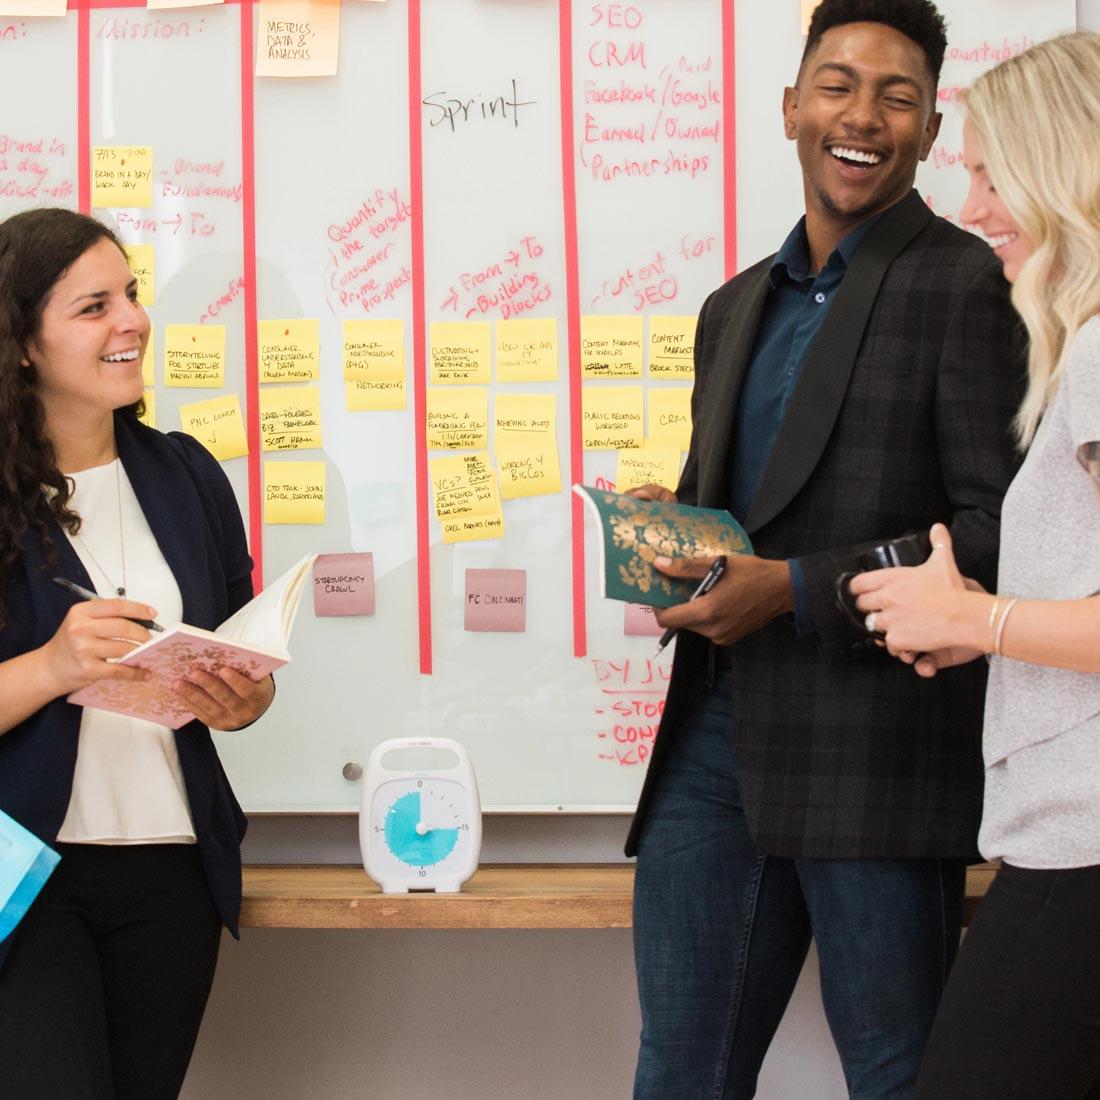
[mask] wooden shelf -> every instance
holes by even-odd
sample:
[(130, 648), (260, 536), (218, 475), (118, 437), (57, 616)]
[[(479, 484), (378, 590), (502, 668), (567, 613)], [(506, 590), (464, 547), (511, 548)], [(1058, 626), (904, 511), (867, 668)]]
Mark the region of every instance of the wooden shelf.
[[(634, 868), (632, 864), (582, 865), (484, 865), (458, 894), (383, 895), (358, 865), (252, 865), (244, 867), (244, 893), (241, 926), (256, 928), (363, 929), (577, 929), (630, 928)], [(996, 871), (985, 863), (968, 871), (966, 921), (970, 920)]]

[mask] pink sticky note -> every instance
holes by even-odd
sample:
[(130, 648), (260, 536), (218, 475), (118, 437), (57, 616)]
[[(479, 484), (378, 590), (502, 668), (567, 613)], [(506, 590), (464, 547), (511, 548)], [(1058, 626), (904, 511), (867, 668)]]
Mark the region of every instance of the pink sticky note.
[(373, 553), (322, 554), (316, 560), (313, 567), (314, 612), (317, 617), (372, 615), (375, 610), (375, 590), (373, 566)]
[(471, 569), (466, 569), (465, 616), (465, 630), (470, 631), (525, 632), (526, 627), (526, 571), (514, 569)]
[(625, 607), (624, 632), (625, 636), (643, 637), (658, 636), (662, 635), (664, 631), (657, 622), (652, 607), (628, 602)]

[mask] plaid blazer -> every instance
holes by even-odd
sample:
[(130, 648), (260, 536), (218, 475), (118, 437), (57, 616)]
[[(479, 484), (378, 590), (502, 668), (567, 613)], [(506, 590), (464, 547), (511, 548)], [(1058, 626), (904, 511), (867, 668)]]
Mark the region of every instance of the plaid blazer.
[[(980, 660), (925, 680), (863, 639), (834, 606), (834, 582), (868, 545), (948, 521), (961, 571), (994, 587), (1001, 500), (1019, 462), (1009, 427), (1026, 379), (1026, 336), (1010, 302), (1001, 266), (984, 242), (930, 213), (915, 190), (874, 225), (851, 263), (805, 362), (745, 525), (761, 557), (802, 560), (816, 631), (800, 638), (786, 615), (730, 647), (735, 699), (729, 751), (735, 752), (748, 828), (762, 851), (786, 857), (975, 858), (982, 788), (980, 735), (986, 668)], [(728, 456), (736, 402), (768, 290), (769, 257), (713, 292), (702, 308), (696, 335), (692, 442), (677, 495), (686, 502), (716, 507), (728, 506)], [(711, 649), (699, 635), (684, 634), (678, 642), (666, 707), (625, 851), (636, 854), (655, 786), (676, 746), (678, 726)]]

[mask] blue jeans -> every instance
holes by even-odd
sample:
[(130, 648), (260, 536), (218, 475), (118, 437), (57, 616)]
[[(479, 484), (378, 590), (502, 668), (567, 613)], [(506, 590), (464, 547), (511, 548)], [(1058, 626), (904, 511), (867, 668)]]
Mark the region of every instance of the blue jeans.
[(959, 860), (779, 858), (765, 855), (751, 842), (741, 804), (732, 741), (732, 705), (729, 673), (719, 673), (711, 687), (700, 677), (694, 701), (661, 774), (640, 841), (634, 902), (635, 962), (643, 1018), (634, 1096), (638, 1100), (739, 1100), (754, 1096), (760, 1066), (789, 1000), (813, 937), (819, 952), (823, 1003), (851, 1096), (863, 1100), (912, 1097), (923, 1050), (960, 937), (966, 866)]

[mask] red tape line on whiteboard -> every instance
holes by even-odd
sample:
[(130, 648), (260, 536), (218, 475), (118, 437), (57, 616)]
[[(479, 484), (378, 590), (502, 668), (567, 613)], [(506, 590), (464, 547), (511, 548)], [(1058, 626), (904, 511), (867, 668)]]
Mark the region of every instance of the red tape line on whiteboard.
[(736, 66), (735, 62), (736, 38), (734, 0), (723, 0), (722, 10), (724, 143), (723, 151), (724, 177), (723, 181), (724, 243), (725, 274), (727, 279), (732, 278), (737, 272), (737, 167), (736, 134)]
[(90, 10), (86, 7), (79, 7), (77, 19), (77, 190), (79, 212), (86, 214), (91, 214), (91, 148), (90, 125)]
[(259, 419), (257, 242), (256, 237), (254, 52), (253, 29), (253, 0), (240, 0), (241, 99), (243, 286), (246, 398), (246, 423), (248, 443), (249, 530), (251, 552), (254, 564), (253, 582), (256, 592), (263, 588), (263, 494)]
[[(559, 0), (559, 34), (562, 164), (567, 315), (566, 319), (570, 414), (570, 480), (574, 483), (584, 482), (582, 397), (580, 347), (579, 258), (574, 140), (572, 0)], [(584, 657), (587, 651), (586, 622), (584, 503), (578, 496), (571, 494), (573, 646), (574, 657)]]
[(409, 0), (408, 13), (410, 170), (412, 255), (413, 351), (413, 381), (415, 432), (416, 478), (417, 565), (420, 672), (429, 675), (433, 668), (429, 523), (429, 495), (426, 428), (426, 333), (425, 310), (425, 257), (423, 219), (423, 141), (421, 111), (422, 89), (421, 40), (421, 0)]

